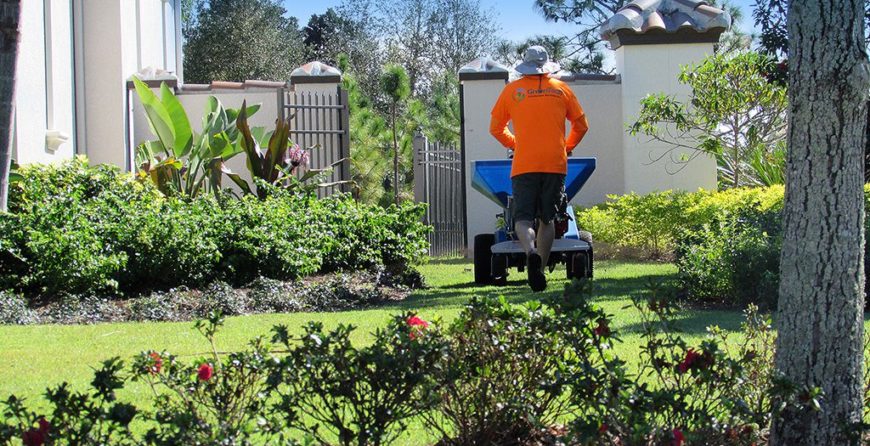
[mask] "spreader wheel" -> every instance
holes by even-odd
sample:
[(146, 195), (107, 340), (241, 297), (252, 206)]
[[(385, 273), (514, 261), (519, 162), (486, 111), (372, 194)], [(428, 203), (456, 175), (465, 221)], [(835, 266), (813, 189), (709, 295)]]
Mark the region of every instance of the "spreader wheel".
[(574, 252), (567, 263), (567, 279), (582, 278), (592, 278), (592, 268), (591, 253), (583, 252)]
[(508, 272), (508, 257), (505, 255), (498, 255), (492, 254), (491, 271), (491, 283), (495, 285), (502, 286), (506, 285)]
[(492, 256), (491, 248), (495, 241), (495, 236), (492, 234), (479, 234), (474, 237), (474, 280), (476, 284), (485, 285), (491, 284), (493, 279), (492, 272)]

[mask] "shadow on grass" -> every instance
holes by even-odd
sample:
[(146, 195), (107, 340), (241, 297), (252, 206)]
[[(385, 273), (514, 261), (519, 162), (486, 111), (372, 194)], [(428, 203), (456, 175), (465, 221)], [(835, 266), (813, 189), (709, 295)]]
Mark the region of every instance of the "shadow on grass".
[[(503, 286), (481, 285), (475, 284), (470, 274), (457, 275), (456, 280), (436, 285), (426, 289), (416, 291), (404, 301), (389, 304), (385, 307), (399, 310), (412, 309), (416, 310), (439, 309), (464, 306), (474, 296), (498, 297), (503, 296), (512, 303), (521, 303), (534, 300), (544, 300), (561, 295), (567, 282), (564, 269), (558, 269), (548, 275), (548, 287), (545, 292), (535, 293), (530, 290), (525, 279), (526, 274), (512, 270), (507, 284)], [(629, 299), (647, 288), (650, 281), (665, 281), (673, 278), (674, 274), (664, 273), (654, 273), (623, 277), (609, 277), (605, 274), (594, 280), (595, 292), (594, 300), (603, 302)], [(460, 258), (458, 263), (451, 259), (449, 265), (458, 265), (467, 264), (468, 260)]]
[(439, 257), (437, 258), (431, 258), (428, 262), (428, 264), (433, 265), (451, 265), (470, 264), (470, 260), (463, 257)]

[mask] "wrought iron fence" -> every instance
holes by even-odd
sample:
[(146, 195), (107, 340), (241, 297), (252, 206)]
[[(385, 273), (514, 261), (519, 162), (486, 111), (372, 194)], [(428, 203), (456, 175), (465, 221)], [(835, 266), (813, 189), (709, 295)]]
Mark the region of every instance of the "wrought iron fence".
[(466, 244), (462, 165), (461, 151), (454, 145), (430, 141), (419, 133), (414, 140), (414, 189), (416, 201), (428, 203), (428, 208), (423, 221), (432, 226), (434, 230), (429, 236), (430, 246), (429, 256), (452, 256), (465, 254)]
[(287, 92), (285, 102), (282, 106), (290, 118), (290, 138), (302, 148), (313, 148), (310, 152), (310, 169), (323, 169), (332, 166), (333, 172), (325, 181), (333, 185), (319, 189), (317, 194), (321, 197), (349, 190), (347, 184), (336, 184), (351, 179), (350, 164), (350, 147), (348, 93), (339, 86), (334, 93), (321, 92), (317, 93), (309, 92), (300, 93), (291, 91)]

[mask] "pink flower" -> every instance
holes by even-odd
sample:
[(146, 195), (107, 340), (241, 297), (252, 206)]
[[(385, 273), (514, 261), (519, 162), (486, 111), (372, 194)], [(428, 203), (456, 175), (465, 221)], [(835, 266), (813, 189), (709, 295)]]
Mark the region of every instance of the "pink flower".
[(199, 366), (198, 373), (198, 378), (202, 381), (206, 381), (210, 380), (213, 375), (214, 370), (212, 366), (208, 363), (204, 363)]
[(429, 323), (415, 315), (408, 318), (406, 322), (411, 329), (409, 336), (410, 340), (415, 340), (429, 325)]
[(309, 160), (309, 154), (304, 150), (300, 148), (298, 144), (294, 144), (293, 146), (288, 149), (288, 159), (291, 164), (294, 168), (300, 166), (307, 167)]
[(24, 446), (40, 446), (44, 445), (46, 439), (46, 435), (43, 431), (36, 429), (30, 429), (22, 434), (22, 441)]
[(51, 425), (44, 417), (40, 417), (38, 421), (39, 427), (37, 428), (32, 428), (22, 434), (22, 441), (25, 446), (41, 446), (45, 444)]
[(600, 337), (610, 336), (610, 331), (607, 320), (602, 318), (597, 321), (598, 324), (596, 328), (593, 329), (594, 334)]

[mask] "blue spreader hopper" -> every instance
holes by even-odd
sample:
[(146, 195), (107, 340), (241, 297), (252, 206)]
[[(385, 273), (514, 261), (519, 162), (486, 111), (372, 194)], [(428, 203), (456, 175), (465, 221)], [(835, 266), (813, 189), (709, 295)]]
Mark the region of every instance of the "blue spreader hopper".
[[(472, 183), (473, 188), (500, 206), (503, 210), (497, 217), (504, 223), (493, 233), (479, 234), (474, 237), (474, 260), (475, 282), (482, 284), (505, 284), (509, 268), (516, 267), (522, 272), (526, 263), (525, 253), (515, 235), (512, 214), (512, 184), (510, 176), (512, 160), (508, 159), (472, 161), (473, 178)], [(591, 241), (581, 240), (579, 231), (573, 217), (574, 213), (572, 207), (568, 205), (561, 219), (557, 217), (557, 238), (554, 243), (549, 264), (551, 271), (558, 263), (565, 263), (568, 278), (592, 277), (593, 251)], [(590, 178), (596, 166), (596, 158), (569, 158), (565, 183), (565, 192), (569, 203)]]

